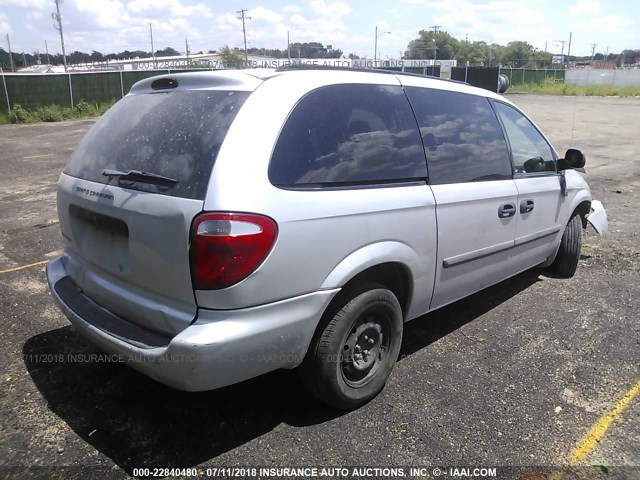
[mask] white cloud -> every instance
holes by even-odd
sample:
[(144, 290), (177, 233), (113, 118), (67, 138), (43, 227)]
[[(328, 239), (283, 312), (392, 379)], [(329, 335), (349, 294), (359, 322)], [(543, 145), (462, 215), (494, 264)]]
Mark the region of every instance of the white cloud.
[(330, 17), (337, 18), (342, 17), (350, 13), (352, 9), (349, 5), (338, 1), (331, 3), (326, 3), (325, 0), (310, 0), (309, 4), (314, 13), (322, 17)]
[(319, 18), (315, 20), (314, 19), (313, 23), (316, 29), (321, 32), (325, 32), (325, 40), (330, 41), (332, 40), (334, 35), (340, 32), (348, 30), (347, 25), (342, 22), (337, 22), (330, 19)]
[(0, 6), (8, 6), (19, 7), (27, 9), (40, 9), (45, 7), (49, 7), (53, 10), (55, 10), (55, 7), (53, 3), (46, 0), (0, 0)]
[(240, 24), (238, 19), (236, 15), (229, 13), (224, 13), (226, 14), (219, 15), (214, 18), (214, 21), (216, 25), (216, 29), (223, 31), (229, 31), (238, 29)]
[[(184, 49), (184, 39), (188, 38), (191, 51), (217, 49), (226, 44), (232, 47), (243, 47), (242, 25), (235, 10), (248, 7), (247, 38), (250, 47), (285, 48), (288, 30), (291, 42), (317, 41), (342, 49), (345, 55), (352, 52), (371, 57), (374, 49), (374, 26), (378, 25), (378, 32), (392, 32), (378, 38), (378, 53), (381, 58), (398, 57), (410, 41), (418, 37), (418, 31), (437, 24), (454, 37), (488, 41), (503, 44), (516, 40), (523, 40), (542, 50), (548, 41), (549, 50), (555, 49), (554, 41), (560, 38), (568, 39), (568, 32), (573, 31), (572, 53), (582, 54), (592, 41), (616, 51), (632, 47), (638, 38), (633, 26), (634, 13), (637, 8), (631, 1), (609, 13), (603, 0), (567, 0), (554, 4), (549, 0), (531, 0), (516, 2), (512, 0), (402, 0), (390, 3), (379, 0), (366, 5), (345, 0), (305, 0), (300, 2), (286, 1), (280, 4), (256, 1), (243, 4), (202, 0), (64, 0), (61, 6), (68, 50), (115, 52), (126, 50), (149, 50), (149, 23), (153, 24), (155, 47)], [(0, 36), (10, 32), (13, 50), (43, 50), (44, 40), (48, 40), (51, 53), (59, 49), (59, 41), (51, 19), (55, 7), (54, 0), (0, 0)]]
[(575, 16), (580, 15), (587, 15), (598, 14), (600, 11), (600, 5), (594, 0), (578, 0), (575, 4), (569, 6), (568, 10), (570, 14)]
[(45, 16), (48, 18), (51, 18), (49, 13), (48, 11), (46, 15), (44, 11), (40, 10), (30, 10), (27, 14), (27, 18), (29, 19), (29, 23), (32, 24), (36, 24), (41, 20), (45, 18)]
[(608, 15), (610, 16), (599, 17), (592, 20), (576, 22), (575, 26), (576, 26), (575, 30), (585, 32), (589, 32), (590, 35), (594, 35), (610, 33), (616, 33), (631, 25), (632, 21), (629, 19), (619, 15)]
[(293, 25), (302, 27), (307, 26), (308, 26), (311, 22), (302, 16), (298, 14), (294, 15), (290, 18), (290, 21)]
[(283, 12), (286, 13), (299, 13), (300, 11), (300, 7), (296, 5), (288, 5), (283, 8)]
[(103, 28), (121, 28), (123, 23), (129, 20), (129, 16), (126, 11), (123, 3), (119, 0), (102, 0), (98, 3), (93, 0), (73, 0), (74, 5), (79, 12), (88, 14), (85, 17), (87, 23), (91, 23)]
[(282, 37), (283, 31), (285, 36), (287, 28), (290, 33), (291, 42), (305, 42), (316, 41), (325, 44), (333, 45), (337, 48), (341, 48), (341, 43), (349, 40), (346, 33), (350, 28), (340, 19), (351, 12), (351, 7), (344, 3), (338, 1), (330, 2), (323, 0), (309, 0), (308, 4), (311, 10), (308, 15), (303, 15), (299, 7), (285, 6), (282, 12), (295, 13), (288, 18), (288, 25), (284, 25), (281, 21), (275, 32), (276, 37)]
[(270, 24), (279, 24), (283, 22), (284, 18), (281, 14), (279, 14), (272, 10), (267, 9), (261, 6), (249, 9), (248, 14), (253, 21), (264, 22)]
[(11, 26), (5, 14), (1, 13), (0, 14), (0, 32), (6, 33), (11, 35), (13, 31), (12, 32)]
[(208, 7), (205, 4), (201, 3), (196, 4), (198, 5), (193, 6), (193, 10), (192, 13), (197, 15), (204, 16), (208, 18), (212, 18), (214, 16), (214, 12)]
[(168, 13), (173, 16), (180, 16), (180, 17), (196, 15), (208, 17), (213, 17), (213, 11), (201, 2), (195, 5), (186, 5), (177, 0), (132, 0), (127, 5), (128, 10), (135, 13), (151, 12), (158, 13)]
[[(430, 0), (428, 4), (433, 24), (442, 25), (444, 30), (456, 38), (463, 38), (468, 34), (470, 41), (481, 40), (505, 44), (511, 41), (520, 40), (525, 40), (539, 48), (543, 47), (545, 42), (552, 37), (553, 33), (539, 6), (539, 0), (534, 0), (527, 2), (515, 2), (508, 0), (495, 0), (487, 2), (480, 0)], [(402, 0), (407, 3), (418, 4), (424, 4), (425, 0)], [(464, 11), (464, 15), (459, 14)]]

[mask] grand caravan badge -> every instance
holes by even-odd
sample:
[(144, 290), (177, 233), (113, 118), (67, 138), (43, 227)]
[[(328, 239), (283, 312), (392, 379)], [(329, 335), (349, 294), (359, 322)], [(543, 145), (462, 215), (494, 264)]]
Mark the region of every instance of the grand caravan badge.
[(76, 191), (84, 194), (84, 195), (92, 197), (95, 196), (109, 200), (113, 200), (114, 198), (113, 194), (105, 193), (87, 189), (79, 186), (76, 186)]

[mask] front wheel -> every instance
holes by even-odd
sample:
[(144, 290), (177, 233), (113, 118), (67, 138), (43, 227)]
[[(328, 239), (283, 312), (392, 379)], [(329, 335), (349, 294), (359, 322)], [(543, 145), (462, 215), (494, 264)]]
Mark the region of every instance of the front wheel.
[(328, 322), (311, 346), (301, 370), (302, 381), (312, 394), (324, 402), (334, 407), (345, 409), (355, 408), (366, 403), (377, 395), (385, 385), (398, 356), (401, 344), (403, 317), (400, 305), (395, 295), (387, 289), (375, 286), (361, 293), (351, 296)]
[(552, 274), (561, 278), (572, 278), (577, 268), (581, 250), (582, 234), (582, 224), (580, 215), (576, 214), (571, 219), (567, 225), (563, 234), (560, 246), (555, 258), (549, 269)]

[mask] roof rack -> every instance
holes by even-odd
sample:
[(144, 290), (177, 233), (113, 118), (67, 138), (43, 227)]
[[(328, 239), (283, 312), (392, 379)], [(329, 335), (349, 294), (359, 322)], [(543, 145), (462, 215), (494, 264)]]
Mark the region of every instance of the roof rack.
[(466, 85), (470, 85), (467, 82), (432, 76), (415, 73), (406, 72), (377, 68), (357, 68), (341, 66), (304, 64), (289, 64), (277, 68), (275, 71), (280, 72), (302, 70), (322, 70), (345, 71), (355, 72), (376, 73), (395, 75), (408, 76), (423, 78), (428, 77), (426, 78), (442, 81)]

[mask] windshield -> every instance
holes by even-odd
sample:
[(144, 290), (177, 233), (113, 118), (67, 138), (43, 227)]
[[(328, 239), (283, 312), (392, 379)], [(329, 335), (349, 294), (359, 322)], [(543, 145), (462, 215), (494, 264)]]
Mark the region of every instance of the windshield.
[(173, 92), (135, 95), (125, 97), (100, 118), (78, 145), (64, 170), (69, 175), (100, 183), (114, 183), (113, 179), (102, 174), (105, 169), (109, 170), (150, 172), (174, 179), (178, 182), (169, 187), (146, 183), (127, 182), (126, 188), (192, 199), (204, 199), (209, 178), (218, 152), (226, 134), (239, 109), (248, 96), (250, 92), (226, 91), (171, 91)]

